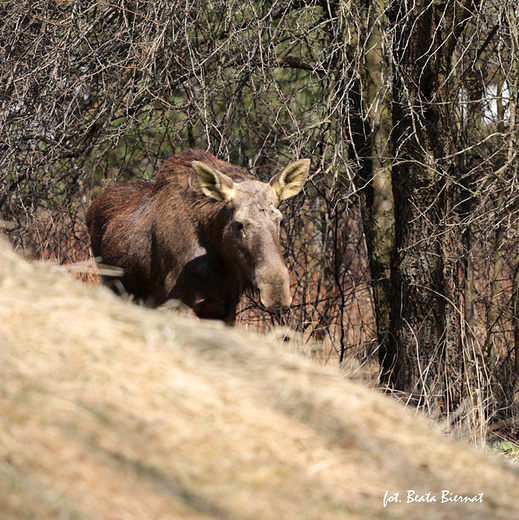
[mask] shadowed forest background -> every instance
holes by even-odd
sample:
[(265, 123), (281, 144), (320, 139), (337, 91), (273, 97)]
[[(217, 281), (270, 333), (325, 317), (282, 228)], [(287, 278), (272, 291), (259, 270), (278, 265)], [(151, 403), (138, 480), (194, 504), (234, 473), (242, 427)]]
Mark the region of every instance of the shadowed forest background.
[(481, 442), (491, 428), (513, 437), (517, 434), (514, 409), (519, 363), (519, 253), (517, 214), (519, 38), (516, 1), (506, 0), (445, 2), (267, 1), (83, 1), (20, 0), (0, 2), (0, 207), (3, 230), (17, 250), (32, 259), (57, 261), (83, 271), (84, 280), (95, 279), (84, 219), (90, 201), (115, 182), (152, 179), (163, 159), (188, 147), (205, 149), (266, 179), (296, 158), (311, 158), (313, 168), (304, 194), (285, 204), (284, 248), (293, 282), (294, 304), (283, 316), (266, 314), (250, 299), (243, 301), (240, 319), (245, 326), (263, 331), (282, 324), (298, 332), (322, 359), (334, 362), (353, 356), (377, 374), (379, 384), (445, 422), (445, 429)]

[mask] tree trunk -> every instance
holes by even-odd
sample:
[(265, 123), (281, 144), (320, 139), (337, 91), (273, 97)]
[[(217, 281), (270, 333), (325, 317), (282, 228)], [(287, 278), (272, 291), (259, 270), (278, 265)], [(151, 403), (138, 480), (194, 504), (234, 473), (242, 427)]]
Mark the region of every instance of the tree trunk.
[(440, 4), (420, 1), (412, 5), (396, 3), (389, 15), (395, 29), (394, 58), (395, 62), (392, 113), (394, 123), (393, 144), (397, 161), (393, 168), (393, 189), (395, 204), (395, 252), (392, 265), (392, 307), (388, 355), (383, 368), (385, 381), (408, 394), (416, 405), (435, 405), (441, 412), (456, 409), (462, 396), (463, 362), (461, 337), (462, 318), (460, 311), (460, 264), (462, 240), (454, 208), (454, 198), (457, 192), (459, 173), (453, 159), (459, 140), (458, 122), (454, 108), (458, 99), (448, 78), (456, 40), (469, 16), (469, 11), (449, 0)]
[(387, 346), (389, 333), (391, 304), (390, 266), (394, 247), (394, 204), (390, 170), (387, 158), (389, 154), (388, 146), (389, 140), (390, 116), (387, 106), (385, 89), (382, 80), (382, 32), (380, 26), (380, 13), (384, 11), (381, 2), (375, 1), (371, 6), (366, 22), (366, 48), (364, 76), (364, 106), (371, 129), (371, 166), (370, 177), (361, 179), (363, 196), (362, 205), (366, 242), (368, 253), (378, 340), (378, 352), (381, 365), (383, 365), (387, 356)]
[[(367, 249), (378, 341), (379, 359), (384, 359), (388, 334), (391, 303), (390, 278), (390, 264), (394, 246), (394, 231), (393, 200), (390, 171), (387, 164), (390, 119), (385, 98), (385, 90), (382, 80), (382, 44), (381, 15), (383, 8), (379, 0), (367, 3), (368, 9), (363, 11), (362, 22), (356, 27), (355, 40), (358, 46), (366, 49), (360, 71), (360, 78), (352, 83), (348, 89), (349, 101), (348, 119), (349, 137), (349, 157), (356, 166), (355, 185), (359, 195), (364, 235)], [(355, 26), (346, 18), (344, 22), (345, 27)], [(346, 16), (344, 10), (339, 10), (336, 16)]]
[[(513, 163), (513, 170), (512, 174), (516, 179), (519, 172), (519, 167), (517, 159), (517, 153), (519, 146), (519, 136), (518, 132), (519, 114), (519, 59), (518, 55), (519, 49), (519, 29), (517, 25), (517, 15), (515, 6), (511, 3), (508, 15), (509, 17), (508, 24), (510, 28), (510, 45), (513, 62), (509, 77), (511, 97), (509, 106), (510, 114), (510, 144), (508, 154), (508, 161)], [(516, 378), (514, 383), (513, 392), (515, 405), (519, 407), (519, 252), (516, 257), (513, 285), (512, 305), (514, 310), (515, 318), (514, 322), (515, 358), (515, 374)]]

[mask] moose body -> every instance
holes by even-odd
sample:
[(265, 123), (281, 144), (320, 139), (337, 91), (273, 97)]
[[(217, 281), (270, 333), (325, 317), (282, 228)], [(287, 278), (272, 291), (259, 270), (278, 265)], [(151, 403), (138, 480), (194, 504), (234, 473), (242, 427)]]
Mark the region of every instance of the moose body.
[(151, 305), (160, 305), (171, 299), (181, 300), (200, 318), (221, 319), (228, 323), (234, 323), (240, 297), (247, 290), (256, 291), (263, 306), (268, 309), (285, 309), (291, 304), (290, 277), (282, 256), (280, 244), (280, 224), (283, 216), (277, 208), (281, 201), (299, 193), (308, 175), (309, 160), (298, 160), (266, 183), (255, 180), (246, 170), (219, 160), (208, 152), (197, 150), (187, 150), (169, 158), (158, 172), (154, 183), (138, 182), (120, 184), (109, 189), (94, 200), (87, 213), (87, 223), (94, 255), (105, 264), (123, 269), (120, 281), (126, 292)]

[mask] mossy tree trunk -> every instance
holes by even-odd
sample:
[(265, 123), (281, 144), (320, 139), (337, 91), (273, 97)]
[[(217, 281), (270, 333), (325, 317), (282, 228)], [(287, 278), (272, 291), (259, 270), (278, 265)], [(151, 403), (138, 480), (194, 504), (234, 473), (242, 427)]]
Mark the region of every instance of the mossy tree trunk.
[(365, 45), (366, 49), (362, 80), (364, 87), (363, 99), (365, 112), (371, 129), (370, 136), (369, 176), (360, 176), (358, 186), (362, 195), (361, 203), (372, 285), (374, 308), (376, 320), (379, 358), (382, 364), (386, 357), (390, 321), (391, 299), (390, 272), (391, 259), (394, 248), (394, 205), (389, 164), (389, 132), (391, 120), (387, 102), (387, 93), (383, 82), (384, 44), (382, 25), (386, 19), (383, 15), (384, 3), (380, 0), (376, 0), (370, 4), (365, 23), (366, 40)]
[[(511, 3), (508, 13), (508, 23), (510, 30), (510, 39), (509, 43), (511, 55), (513, 56), (513, 61), (510, 73), (510, 90), (511, 94), (509, 107), (510, 113), (510, 145), (508, 151), (508, 163), (513, 165), (512, 177), (517, 178), (519, 171), (519, 164), (517, 157), (519, 146), (519, 131), (518, 133), (519, 122), (519, 33), (517, 13), (515, 6)], [(515, 367), (516, 377), (513, 388), (514, 404), (519, 407), (519, 253), (516, 255), (513, 283), (512, 306), (514, 313)]]

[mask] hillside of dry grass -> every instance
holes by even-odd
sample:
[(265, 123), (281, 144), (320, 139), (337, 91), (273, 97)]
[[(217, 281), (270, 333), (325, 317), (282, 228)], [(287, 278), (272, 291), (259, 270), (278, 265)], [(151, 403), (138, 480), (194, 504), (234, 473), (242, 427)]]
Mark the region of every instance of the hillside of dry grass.
[[(519, 482), (517, 470), (462, 444), (447, 442), (425, 422), (391, 400), (284, 350), (273, 340), (216, 324), (185, 319), (166, 311), (153, 311), (120, 301), (102, 287), (85, 287), (51, 267), (26, 263), (2, 243), (0, 249), (0, 519), (4, 520), (165, 520), (176, 519), (283, 520), (383, 519), (519, 519), (519, 505), (515, 497)], [(442, 489), (467, 498), (483, 493), (481, 503), (441, 503)], [(430, 493), (428, 502), (406, 502), (409, 489), (418, 496)], [(401, 501), (383, 505), (385, 492)]]

